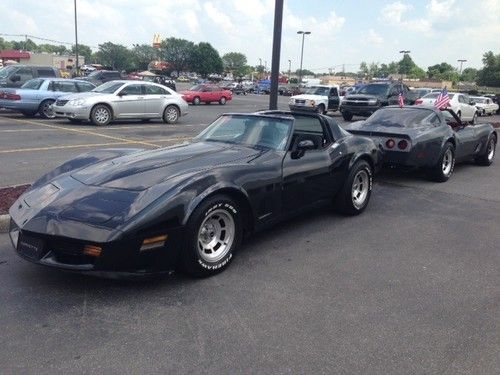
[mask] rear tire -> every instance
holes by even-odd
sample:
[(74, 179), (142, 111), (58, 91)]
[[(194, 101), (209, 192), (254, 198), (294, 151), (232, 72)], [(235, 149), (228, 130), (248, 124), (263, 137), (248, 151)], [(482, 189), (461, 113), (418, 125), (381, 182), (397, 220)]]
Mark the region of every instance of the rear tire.
[(242, 213), (235, 201), (224, 195), (215, 195), (202, 202), (191, 215), (186, 226), (186, 248), (182, 255), (181, 264), (184, 271), (195, 277), (204, 277), (211, 276), (227, 268), (241, 242), (242, 236)]
[(489, 166), (493, 163), (496, 152), (496, 141), (495, 136), (491, 135), (488, 139), (486, 148), (485, 152), (481, 155), (480, 155), (475, 158), (475, 162), (479, 165), (484, 166)]
[(225, 105), (226, 103), (226, 99), (225, 97), (221, 97), (219, 101), (220, 106), (221, 105)]
[(178, 108), (176, 106), (172, 105), (168, 105), (164, 110), (163, 119), (164, 122), (170, 124), (175, 124), (178, 120), (180, 116), (180, 112)]
[(199, 97), (195, 97), (193, 100), (193, 105), (199, 105), (200, 103), (201, 102)]
[(342, 112), (342, 117), (347, 121), (351, 121), (353, 117), (353, 114), (349, 112), (345, 111)]
[(453, 172), (455, 164), (455, 149), (453, 145), (449, 142), (447, 142), (444, 147), (441, 155), (438, 162), (435, 166), (431, 168), (430, 173), (430, 177), (433, 181), (438, 182), (444, 182), (448, 180), (451, 176)]
[(351, 168), (347, 178), (341, 190), (335, 198), (334, 204), (336, 209), (340, 212), (346, 215), (358, 215), (363, 212), (366, 208), (370, 199), (373, 182), (373, 172), (369, 163), (364, 160), (358, 160)]
[(42, 101), (42, 103), (40, 104), (38, 112), (42, 118), (47, 119), (53, 119), (55, 118), (55, 114), (53, 110), (52, 109), (52, 105), (55, 101), (51, 99), (47, 99), (47, 100)]
[(110, 108), (105, 105), (101, 104), (98, 104), (93, 107), (91, 111), (91, 115), (90, 118), (93, 124), (97, 126), (104, 126), (109, 124), (112, 119), (112, 114)]

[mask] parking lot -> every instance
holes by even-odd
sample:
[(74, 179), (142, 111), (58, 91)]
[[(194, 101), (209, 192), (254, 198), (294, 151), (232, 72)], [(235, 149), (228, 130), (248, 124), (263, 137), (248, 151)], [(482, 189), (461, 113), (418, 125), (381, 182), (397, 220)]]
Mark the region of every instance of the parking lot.
[[(0, 355), (2, 373), (229, 373), (400, 373), (491, 374), (500, 372), (499, 346), (500, 258), (500, 159), (490, 167), (479, 167), (471, 163), (457, 166), (451, 180), (442, 184), (430, 182), (419, 172), (384, 171), (378, 176), (369, 206), (362, 216), (346, 217), (335, 214), (328, 208), (283, 223), (248, 240), (228, 270), (210, 279), (193, 280), (178, 274), (141, 281), (121, 281), (91, 278), (38, 267), (16, 257), (6, 234), (0, 234), (0, 320), (2, 324), (2, 349)], [(101, 128), (89, 125), (75, 125), (63, 120), (27, 119), (14, 113), (0, 112), (0, 187), (29, 183), (72, 156), (98, 148), (113, 147), (156, 148), (188, 140), (221, 113), (254, 111), (267, 108), (269, 96), (237, 96), (227, 105), (190, 106), (190, 113), (174, 126), (159, 121), (118, 123)], [(287, 109), (287, 97), (279, 97), (279, 108)], [(498, 122), (498, 116), (479, 119)]]

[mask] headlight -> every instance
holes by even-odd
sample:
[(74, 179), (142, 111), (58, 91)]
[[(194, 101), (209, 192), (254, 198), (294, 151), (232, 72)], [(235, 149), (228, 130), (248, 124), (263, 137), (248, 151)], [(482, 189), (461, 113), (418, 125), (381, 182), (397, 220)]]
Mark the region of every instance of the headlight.
[(75, 106), (81, 106), (85, 104), (85, 100), (83, 99), (74, 99), (69, 101), (68, 105)]
[(314, 100), (310, 100), (310, 106), (314, 107), (315, 105), (315, 101)]
[(378, 100), (376, 99), (370, 99), (369, 101), (368, 99), (368, 104), (370, 105), (374, 105), (378, 103)]
[(294, 104), (295, 100), (296, 99), (291, 99), (293, 98), (289, 99), (289, 104)]

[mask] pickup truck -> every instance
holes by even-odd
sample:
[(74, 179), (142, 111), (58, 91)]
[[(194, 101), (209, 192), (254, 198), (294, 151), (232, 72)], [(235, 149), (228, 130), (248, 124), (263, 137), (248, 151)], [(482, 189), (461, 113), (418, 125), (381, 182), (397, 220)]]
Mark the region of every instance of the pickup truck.
[(338, 111), (340, 104), (339, 89), (339, 85), (316, 85), (307, 89), (304, 94), (292, 96), (289, 101), (289, 106), (292, 111), (314, 111), (323, 114), (327, 113), (329, 111)]

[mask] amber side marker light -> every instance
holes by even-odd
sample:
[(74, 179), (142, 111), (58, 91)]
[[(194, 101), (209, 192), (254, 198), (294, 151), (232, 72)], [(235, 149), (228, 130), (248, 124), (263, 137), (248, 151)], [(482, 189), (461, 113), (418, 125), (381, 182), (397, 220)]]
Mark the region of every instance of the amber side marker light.
[(152, 249), (164, 246), (166, 241), (168, 237), (168, 235), (164, 234), (166, 235), (162, 235), (144, 239), (140, 248), (140, 251), (143, 251)]
[(98, 257), (100, 256), (102, 251), (102, 247), (94, 245), (85, 245), (84, 248), (83, 253), (86, 255), (94, 257)]

